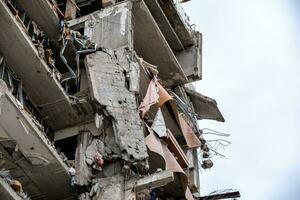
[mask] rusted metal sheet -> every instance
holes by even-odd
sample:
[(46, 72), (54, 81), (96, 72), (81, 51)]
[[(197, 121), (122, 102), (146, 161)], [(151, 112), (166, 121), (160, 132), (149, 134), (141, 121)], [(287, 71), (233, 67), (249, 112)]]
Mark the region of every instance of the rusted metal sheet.
[(200, 141), (197, 137), (192, 129), (185, 120), (182, 115), (184, 115), (182, 113), (180, 114), (178, 110), (176, 102), (173, 98), (163, 87), (163, 86), (158, 83), (159, 92), (160, 96), (158, 105), (161, 107), (163, 105), (167, 102), (170, 102), (172, 108), (176, 119), (181, 129), (183, 135), (189, 148), (196, 148), (201, 146), (201, 142)]
[(197, 148), (201, 146), (201, 143), (199, 139), (195, 134), (192, 129), (187, 123), (183, 117), (181, 113), (179, 116), (179, 120), (182, 132), (185, 139), (188, 147), (191, 148)]
[(180, 146), (177, 141), (173, 134), (169, 129), (167, 132), (167, 138), (165, 140), (168, 145), (168, 147), (172, 153), (174, 153), (177, 158), (178, 163), (179, 163), (182, 168), (186, 168), (189, 167), (189, 163), (187, 158), (185, 154)]
[(188, 182), (187, 176), (173, 155), (168, 148), (168, 146), (160, 141), (160, 139), (156, 136), (154, 132), (150, 130), (149, 135), (145, 138), (145, 142), (146, 142), (148, 148), (152, 151), (163, 157), (163, 158), (165, 162), (165, 170), (170, 170), (179, 175), (181, 182), (180, 186), (182, 187), (185, 192), (185, 195), (188, 200), (193, 200), (192, 196), (189, 194), (191, 194), (187, 186)]

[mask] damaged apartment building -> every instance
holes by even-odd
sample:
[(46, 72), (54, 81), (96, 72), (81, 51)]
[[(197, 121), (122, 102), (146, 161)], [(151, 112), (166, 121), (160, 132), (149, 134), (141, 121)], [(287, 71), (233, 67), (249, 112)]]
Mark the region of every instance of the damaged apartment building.
[(0, 187), (0, 200), (116, 200), (199, 199), (200, 187), (200, 168), (207, 169), (213, 166), (210, 156), (210, 150), (198, 124), (198, 120), (207, 119), (223, 122), (224, 118), (218, 109), (216, 101), (197, 92), (191, 82), (202, 80), (202, 34), (197, 31), (182, 8), (183, 1), (173, 0), (6, 0), (0, 0)]

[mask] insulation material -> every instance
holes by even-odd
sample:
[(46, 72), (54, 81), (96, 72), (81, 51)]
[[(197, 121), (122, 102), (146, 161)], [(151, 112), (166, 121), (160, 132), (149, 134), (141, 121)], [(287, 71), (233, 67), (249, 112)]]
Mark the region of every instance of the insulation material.
[(154, 119), (154, 121), (151, 127), (158, 135), (160, 138), (168, 136), (167, 135), (167, 130), (163, 115), (162, 114), (161, 109), (159, 108), (156, 115)]

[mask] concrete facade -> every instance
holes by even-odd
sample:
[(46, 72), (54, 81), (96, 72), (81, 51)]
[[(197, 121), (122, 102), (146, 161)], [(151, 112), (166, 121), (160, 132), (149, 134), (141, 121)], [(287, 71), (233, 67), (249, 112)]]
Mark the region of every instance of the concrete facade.
[(202, 79), (202, 34), (194, 30), (178, 2), (151, 0), (40, 0), (36, 1), (8, 0), (0, 0), (0, 131), (0, 199), (9, 200), (46, 200), (76, 199), (83, 200), (186, 199), (191, 200), (196, 199), (200, 192), (200, 166), (211, 161), (209, 156), (203, 157), (203, 151), (208, 152), (204, 137), (198, 125), (197, 120), (208, 119), (224, 122), (224, 118), (217, 106), (216, 101), (195, 91), (190, 83)]

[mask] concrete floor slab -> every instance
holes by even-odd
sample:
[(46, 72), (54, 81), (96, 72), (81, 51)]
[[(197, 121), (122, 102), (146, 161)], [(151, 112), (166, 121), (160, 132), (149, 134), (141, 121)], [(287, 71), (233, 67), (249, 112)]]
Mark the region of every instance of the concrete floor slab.
[[(68, 168), (63, 162), (56, 151), (51, 145), (44, 135), (35, 124), (33, 118), (23, 109), (21, 105), (10, 93), (7, 89), (4, 82), (0, 80), (0, 106), (1, 104), (0, 123), (1, 129), (9, 136), (9, 140), (2, 140), (1, 143), (5, 149), (0, 149), (1, 153), (6, 154), (5, 158), (4, 166), (0, 166), (9, 169), (19, 169), (11, 173), (14, 178), (27, 177), (22, 179), (27, 181), (23, 182), (25, 188), (29, 178), (32, 181), (38, 189), (34, 190), (40, 192), (50, 199), (62, 199), (73, 195), (74, 191), (70, 184), (70, 177), (68, 172)], [(15, 148), (17, 144), (17, 151), (14, 151), (11, 155), (5, 148)], [(20, 156), (13, 156), (15, 155), (18, 151)], [(17, 161), (13, 160), (18, 157)], [(11, 156), (11, 160), (7, 158)], [(29, 192), (33, 190), (28, 190)]]
[(81, 122), (87, 118), (86, 116), (79, 116), (72, 106), (69, 98), (57, 79), (53, 76), (51, 71), (44, 60), (40, 58), (36, 49), (33, 45), (20, 24), (19, 24), (6, 5), (4, 1), (0, 1), (0, 16), (1, 14), (0, 22), (1, 26), (0, 33), (0, 49), (7, 61), (10, 67), (22, 81), (26, 92), (32, 102), (38, 109), (49, 125), (55, 130), (67, 127), (73, 124)]

